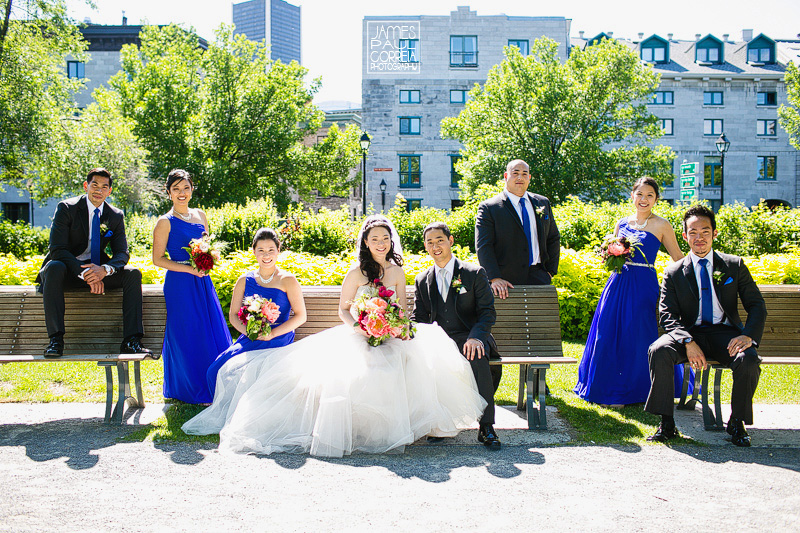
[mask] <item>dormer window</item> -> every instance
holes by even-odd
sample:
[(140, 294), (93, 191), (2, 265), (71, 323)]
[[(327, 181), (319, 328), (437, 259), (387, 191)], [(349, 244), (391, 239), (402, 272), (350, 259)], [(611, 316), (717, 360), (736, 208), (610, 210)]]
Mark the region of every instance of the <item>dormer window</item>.
[(723, 62), (723, 42), (710, 34), (703, 39), (697, 42), (696, 47), (696, 55), (695, 60), (697, 63), (718, 64)]
[(588, 40), (587, 41), (586, 46), (591, 46), (596, 44), (600, 44), (604, 39), (609, 40), (611, 40), (611, 37), (607, 34), (605, 32), (601, 32), (601, 33), (592, 38)]
[(775, 42), (771, 39), (763, 34), (760, 35), (748, 43), (747, 52), (747, 61), (751, 64), (770, 64), (775, 62)]
[(669, 62), (669, 43), (664, 39), (655, 35), (654, 35), (642, 42), (640, 47), (641, 51), (641, 59), (646, 62), (651, 63), (665, 63)]

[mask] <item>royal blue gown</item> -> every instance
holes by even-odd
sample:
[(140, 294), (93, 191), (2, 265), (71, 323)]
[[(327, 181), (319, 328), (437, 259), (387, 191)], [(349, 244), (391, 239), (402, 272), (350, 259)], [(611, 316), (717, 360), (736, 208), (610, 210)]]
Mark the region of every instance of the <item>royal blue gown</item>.
[[(650, 387), (648, 348), (658, 337), (657, 313), (660, 290), (656, 272), (653, 267), (661, 242), (653, 234), (646, 231), (632, 229), (625, 218), (620, 221), (618, 235), (639, 240), (642, 251), (636, 251), (630, 261), (634, 265), (625, 265), (620, 273), (612, 273), (599, 299), (578, 371), (578, 381), (573, 391), (580, 397), (593, 403), (609, 405), (642, 403), (646, 401)], [(676, 395), (679, 395), (683, 376), (683, 367), (679, 364), (676, 368)]]
[[(207, 382), (212, 396), (214, 395), (218, 371), (227, 361), (240, 353), (268, 348), (275, 348), (289, 345), (294, 341), (295, 335), (294, 330), (267, 341), (251, 340), (243, 333), (237, 340), (218, 356), (208, 369), (207, 376)], [(291, 312), (291, 306), (287, 294), (280, 289), (269, 287), (263, 287), (257, 283), (254, 272), (247, 272), (246, 277), (244, 296), (259, 295), (269, 299), (279, 306), (280, 316), (272, 326), (274, 328), (284, 323), (289, 319)]]
[[(167, 312), (164, 342), (162, 350), (164, 365), (163, 394), (165, 398), (172, 398), (188, 403), (210, 403), (213, 399), (213, 392), (208, 387), (206, 376), (209, 367), (219, 353), (231, 345), (231, 337), (213, 284), (209, 276), (199, 277), (192, 274), (167, 270), (163, 288)], [(181, 248), (188, 246), (191, 239), (200, 238), (204, 230), (203, 224), (190, 223), (170, 215), (170, 230), (167, 246), (168, 257), (177, 262), (189, 262), (189, 253)]]

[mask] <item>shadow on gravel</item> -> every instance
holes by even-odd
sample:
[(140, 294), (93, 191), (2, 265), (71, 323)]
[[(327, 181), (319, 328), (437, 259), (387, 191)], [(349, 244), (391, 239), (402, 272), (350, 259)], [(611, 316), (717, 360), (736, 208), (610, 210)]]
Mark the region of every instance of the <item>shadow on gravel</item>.
[(97, 450), (115, 445), (119, 439), (132, 431), (131, 426), (124, 426), (104, 424), (100, 418), (94, 419), (74, 418), (31, 424), (14, 424), (0, 425), (0, 447), (25, 447), (27, 456), (33, 461), (42, 462), (66, 457), (66, 463), (71, 469), (82, 470), (94, 467), (98, 461)]
[(787, 469), (800, 473), (800, 447), (782, 448), (756, 447), (740, 448), (728, 443), (728, 446), (702, 447), (672, 447), (673, 451), (692, 457), (697, 460), (714, 464), (736, 463), (745, 464), (754, 464)]

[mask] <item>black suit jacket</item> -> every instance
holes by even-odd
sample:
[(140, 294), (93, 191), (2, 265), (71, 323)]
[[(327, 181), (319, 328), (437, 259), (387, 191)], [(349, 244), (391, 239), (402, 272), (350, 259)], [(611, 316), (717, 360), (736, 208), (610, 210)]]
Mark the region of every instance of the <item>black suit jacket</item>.
[[(520, 218), (513, 204), (504, 191), (498, 195), (481, 203), (476, 216), (476, 249), (480, 265), (485, 268), (489, 279), (501, 278), (514, 284), (521, 284), (526, 282), (529, 269), (528, 254), (525, 235)], [(542, 267), (553, 276), (557, 274), (560, 255), (560, 235), (554, 219), (549, 200), (543, 196), (527, 192), (527, 197), (533, 208)]]
[[(760, 341), (763, 333), (767, 312), (765, 302), (749, 271), (740, 257), (721, 253), (713, 252), (713, 264), (714, 272), (722, 272), (719, 281), (716, 275), (712, 277), (712, 285), (726, 318), (745, 335), (751, 338), (757, 345)], [(688, 331), (695, 325), (699, 311), (700, 300), (696, 277), (691, 257), (687, 256), (681, 261), (675, 262), (666, 269), (661, 289), (660, 306), (660, 326), (675, 340), (681, 342), (691, 336)], [(742, 304), (747, 313), (747, 321), (743, 324), (738, 312), (737, 298), (741, 298)]]
[[(454, 267), (452, 280), (461, 279), (462, 288), (457, 290), (451, 286), (448, 298), (455, 298), (456, 314), (469, 333), (468, 338), (474, 338), (483, 342), (488, 349), (489, 356), (493, 358), (499, 357), (495, 341), (491, 334), (491, 328), (496, 320), (496, 312), (494, 306), (494, 298), (486, 272), (483, 268), (469, 263), (465, 263), (456, 258)], [(430, 267), (428, 270), (418, 275), (415, 280), (415, 306), (412, 319), (417, 323), (433, 323), (437, 316), (437, 309), (440, 295), (435, 273), (435, 267)]]
[[(49, 251), (44, 260), (42, 267), (52, 260), (62, 261), (71, 273), (77, 276), (84, 270), (80, 266), (91, 261), (80, 261), (76, 258), (89, 247), (89, 216), (86, 194), (61, 201), (58, 205), (52, 221), (50, 233)], [(106, 225), (107, 229), (101, 236), (102, 264), (108, 264), (118, 270), (122, 269), (129, 261), (128, 245), (126, 240), (123, 211), (105, 202), (99, 222)], [(105, 249), (110, 244), (112, 258), (107, 256)]]

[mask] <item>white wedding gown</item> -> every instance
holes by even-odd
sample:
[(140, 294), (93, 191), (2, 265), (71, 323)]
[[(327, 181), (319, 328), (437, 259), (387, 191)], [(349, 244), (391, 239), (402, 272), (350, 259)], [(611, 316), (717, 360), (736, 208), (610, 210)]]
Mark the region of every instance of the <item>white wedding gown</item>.
[(458, 350), (456, 345), (438, 325), (418, 324), (415, 338), (407, 341), (391, 339), (373, 348), (350, 327), (341, 325), (310, 336), (288, 346), (242, 353), (228, 361), (219, 371), (213, 404), (183, 425), (182, 430), (189, 434), (220, 434), (220, 451), (227, 452), (270, 454), (274, 452), (307, 453), (318, 456), (339, 457), (356, 451), (376, 453), (398, 450), (426, 435), (454, 436), (481, 416), (487, 402), (479, 395), (470, 365)]

